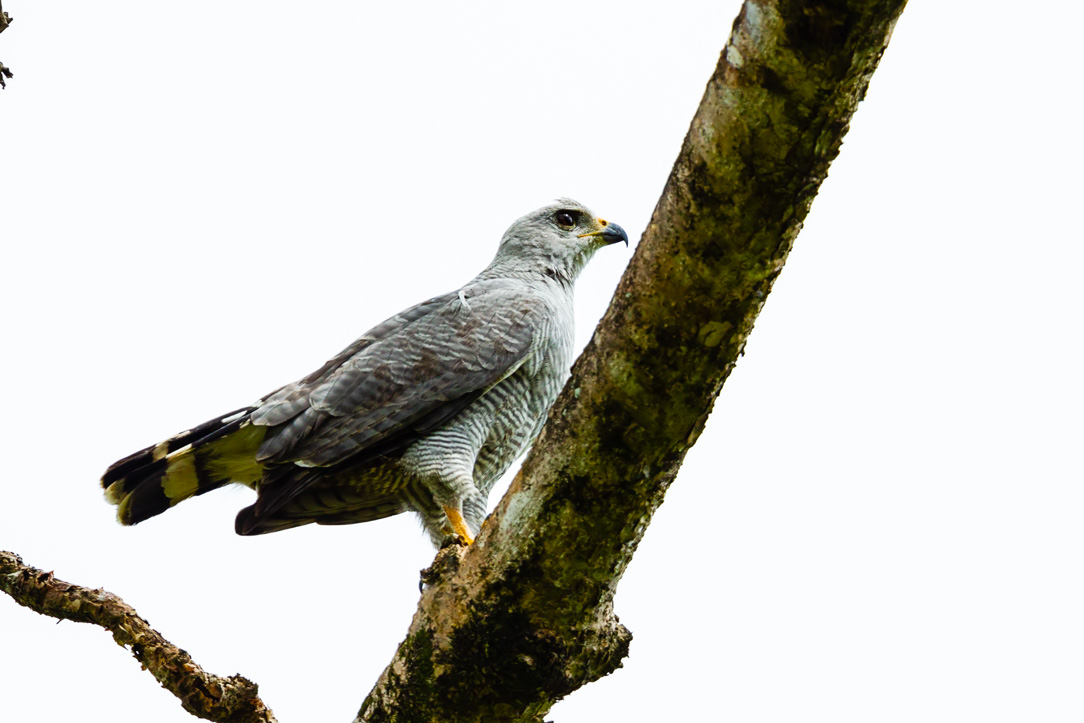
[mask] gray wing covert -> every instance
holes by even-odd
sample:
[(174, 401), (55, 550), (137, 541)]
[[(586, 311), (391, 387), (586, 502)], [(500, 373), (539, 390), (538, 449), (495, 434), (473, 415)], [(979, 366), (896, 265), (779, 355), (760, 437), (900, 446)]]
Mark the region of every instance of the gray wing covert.
[(275, 426), (292, 419), (308, 407), (308, 396), (314, 386), (336, 370), (346, 361), (369, 345), (399, 332), (406, 326), (457, 297), (456, 291), (427, 300), (405, 310), (369, 330), (321, 367), (298, 381), (288, 384), (265, 397), (250, 418), (253, 423), (262, 426)]
[(253, 423), (271, 427), (257, 457), (263, 462), (293, 462), (304, 467), (322, 467), (360, 458), (368, 450), (384, 451), (409, 442), (446, 421), (472, 401), (517, 369), (529, 355), (545, 304), (520, 283), (490, 281), (464, 288), (465, 304), (457, 292), (429, 300), (377, 326), (314, 374), (273, 394), (252, 415)]

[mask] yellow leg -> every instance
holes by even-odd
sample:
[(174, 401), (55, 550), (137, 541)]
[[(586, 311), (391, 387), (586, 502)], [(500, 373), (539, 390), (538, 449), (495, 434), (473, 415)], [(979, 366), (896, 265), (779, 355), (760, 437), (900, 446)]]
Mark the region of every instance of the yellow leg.
[(473, 539), (465, 522), (459, 510), (453, 507), (443, 506), (443, 509), (454, 532), (462, 539), (465, 544), (469, 545), (473, 543)]

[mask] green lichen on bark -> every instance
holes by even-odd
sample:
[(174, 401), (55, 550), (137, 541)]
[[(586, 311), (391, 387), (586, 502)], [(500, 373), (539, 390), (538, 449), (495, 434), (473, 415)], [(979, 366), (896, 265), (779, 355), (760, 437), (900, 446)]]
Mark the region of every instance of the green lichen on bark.
[[(407, 640), (360, 710), (357, 721), (537, 721), (560, 696), (619, 667), (632, 637), (611, 612), (616, 586), (685, 455), (699, 435), (723, 383), (741, 354), (754, 322), (783, 265), (887, 42), (905, 0), (750, 0), (742, 8), (649, 225), (603, 319), (516, 480), (469, 550), (447, 548), (437, 559), (442, 571), (424, 594)], [(399, 717), (407, 690), (421, 687), (423, 677), (430, 696), (423, 710)], [(424, 631), (433, 645), (430, 661), (418, 659), (415, 637)], [(522, 655), (537, 667), (526, 670)]]
[[(627, 654), (628, 636), (605, 635), (606, 644), (617, 642), (619, 647), (606, 650), (602, 661), (578, 654), (593, 644), (591, 635), (568, 636), (567, 627), (540, 620), (536, 612), (541, 602), (532, 596), (536, 588), (511, 583), (523, 577), (538, 580), (545, 570), (528, 560), (516, 573), (486, 586), (484, 595), (472, 595), (474, 575), (460, 570), (464, 549), (454, 546), (441, 550), (433, 566), (422, 575), (429, 585), (422, 597), (424, 601), (407, 638), (383, 676), (383, 685), (374, 690), (363, 704), (358, 718), (375, 723), (440, 720), (440, 715), (451, 715), (455, 721), (540, 721), (554, 701), (620, 665), (620, 660)], [(439, 619), (446, 611), (455, 611), (455, 622)]]

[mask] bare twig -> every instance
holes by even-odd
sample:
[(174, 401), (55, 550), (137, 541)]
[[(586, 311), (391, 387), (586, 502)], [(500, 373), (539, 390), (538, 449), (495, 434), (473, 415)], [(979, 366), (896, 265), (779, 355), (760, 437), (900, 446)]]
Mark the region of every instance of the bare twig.
[[(0, 63), (0, 89), (6, 89), (6, 85), (5, 78), (9, 79), (13, 77), (12, 71)], [(2, 2), (0, 2), (0, 34), (12, 23), (12, 18), (2, 10)]]
[(276, 723), (273, 714), (258, 696), (258, 685), (238, 675), (224, 678), (208, 673), (194, 663), (188, 653), (166, 640), (118, 596), (100, 589), (90, 589), (59, 580), (53, 574), (27, 565), (14, 553), (0, 551), (0, 589), (21, 605), (53, 618), (96, 624), (111, 632), (115, 642), (131, 651), (136, 660), (158, 680), (161, 685), (177, 697), (186, 711), (200, 718), (223, 723)]

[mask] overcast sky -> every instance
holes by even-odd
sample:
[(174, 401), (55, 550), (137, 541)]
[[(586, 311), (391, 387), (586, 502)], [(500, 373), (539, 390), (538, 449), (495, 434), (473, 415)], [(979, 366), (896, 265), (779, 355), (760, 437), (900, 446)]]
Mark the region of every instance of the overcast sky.
[[(209, 671), (251, 677), (282, 723), (350, 721), (404, 634), (418, 599), (418, 573), (434, 555), (417, 522), (407, 516), (342, 528), (309, 527), (253, 539), (233, 536), (233, 517), (252, 494), (235, 488), (198, 498), (134, 529), (117, 526), (96, 481), (111, 461), (253, 399), (314, 369), (363, 331), (406, 306), (458, 286), (485, 266), (512, 220), (558, 196), (572, 196), (640, 238), (740, 4), (699, 2), (399, 3), (240, 1), (182, 5), (129, 0), (7, 0), (15, 22), (0, 38), (0, 59), (17, 73), (0, 96), (0, 256), (4, 395), (0, 546), (67, 580), (116, 592)], [(623, 669), (559, 702), (548, 718), (563, 723), (610, 721), (1078, 721), (1084, 718), (1084, 640), (1081, 281), (1080, 3), (913, 2), (906, 12), (743, 356), (619, 588), (615, 609), (636, 637)], [(5, 720), (179, 723), (194, 720), (100, 629), (41, 617), (0, 596), (0, 688)], [(577, 286), (578, 342), (585, 344), (630, 256), (623, 246), (598, 253)]]

